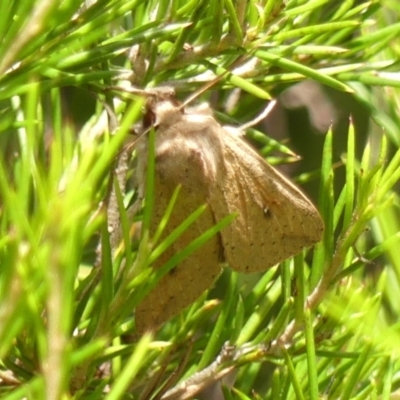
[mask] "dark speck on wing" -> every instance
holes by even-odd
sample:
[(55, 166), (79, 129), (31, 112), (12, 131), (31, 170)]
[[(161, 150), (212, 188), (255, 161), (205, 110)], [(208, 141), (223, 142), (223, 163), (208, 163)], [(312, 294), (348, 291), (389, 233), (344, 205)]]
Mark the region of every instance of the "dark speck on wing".
[(268, 219), (272, 218), (272, 211), (267, 207), (266, 206), (263, 210), (264, 217)]

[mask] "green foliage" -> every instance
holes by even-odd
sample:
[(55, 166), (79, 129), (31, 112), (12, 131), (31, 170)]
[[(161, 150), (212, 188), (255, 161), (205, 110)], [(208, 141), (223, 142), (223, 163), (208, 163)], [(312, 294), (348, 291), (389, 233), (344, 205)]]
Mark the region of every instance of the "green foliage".
[[(398, 255), (400, 225), (398, 183), (400, 176), (400, 140), (398, 46), (400, 8), (396, 1), (262, 1), (100, 0), (96, 2), (35, 0), (30, 1), (0, 1), (0, 353), (0, 394), (3, 399), (67, 399), (194, 398), (206, 385), (221, 382), (221, 392), (226, 399), (260, 398), (265, 399), (391, 399), (399, 388), (400, 259)], [(141, 217), (147, 227), (155, 197), (148, 191), (144, 210), (132, 217), (125, 207), (137, 193), (125, 193), (122, 183), (109, 179), (134, 123), (141, 118), (143, 99), (111, 88), (129, 81), (140, 87), (173, 86), (182, 100), (207, 83), (211, 86), (199, 97), (212, 102), (221, 120), (245, 123), (264, 107), (265, 99), (282, 96), (296, 83), (310, 79), (324, 87), (330, 99), (343, 94), (363, 109), (361, 120), (355, 117), (342, 136), (334, 123), (322, 142), (319, 135), (303, 136), (301, 119), (293, 118), (297, 130), (291, 142), (305, 145), (302, 175), (297, 178), (314, 194), (319, 189), (318, 207), (325, 220), (324, 240), (312, 250), (254, 277), (245, 277), (226, 269), (213, 290), (152, 335), (135, 336), (133, 310), (159, 278), (147, 266), (169, 242), (154, 244), (144, 229), (139, 243), (132, 232)], [(269, 156), (272, 149), (281, 151), (270, 159), (278, 163), (295, 157), (288, 147), (252, 128), (249, 134)], [(107, 228), (111, 218), (104, 205), (113, 185), (122, 233), (118, 241)], [(229, 221), (224, 220), (184, 251), (191, 252)], [(183, 254), (179, 254), (165, 268), (172, 268)], [(367, 120), (372, 122), (363, 132), (360, 126)], [(240, 87), (239, 100), (231, 102)], [(102, 252), (96, 255), (97, 242)]]

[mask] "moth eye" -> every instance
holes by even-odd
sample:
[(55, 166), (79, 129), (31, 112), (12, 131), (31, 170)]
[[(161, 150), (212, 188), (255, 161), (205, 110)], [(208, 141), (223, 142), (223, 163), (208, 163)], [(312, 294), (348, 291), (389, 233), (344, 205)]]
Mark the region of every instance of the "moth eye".
[(156, 116), (152, 109), (149, 106), (148, 108), (147, 106), (146, 111), (143, 117), (143, 129), (147, 129), (154, 125), (156, 121)]

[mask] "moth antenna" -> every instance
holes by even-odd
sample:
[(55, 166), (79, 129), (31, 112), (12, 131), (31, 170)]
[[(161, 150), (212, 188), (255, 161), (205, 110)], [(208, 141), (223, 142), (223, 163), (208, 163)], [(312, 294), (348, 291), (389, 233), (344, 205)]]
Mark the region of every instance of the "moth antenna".
[(257, 116), (252, 120), (238, 127), (240, 130), (244, 131), (254, 126), (267, 117), (271, 112), (278, 102), (274, 99), (272, 99), (268, 104), (266, 108)]
[[(150, 98), (155, 97), (159, 100), (164, 100), (173, 98), (175, 95), (175, 90), (170, 86), (161, 86), (156, 88), (150, 89), (145, 89), (145, 90), (133, 87), (124, 87), (112, 85), (113, 86), (107, 86), (105, 90), (115, 90), (120, 92), (122, 91), (128, 93)], [(216, 76), (214, 79), (207, 83), (197, 90), (182, 103), (178, 108), (180, 110), (184, 109), (186, 106), (224, 78), (227, 74), (232, 74), (232, 70), (239, 64), (246, 60), (248, 57), (248, 55), (242, 55), (236, 60), (230, 64), (224, 72)]]
[(146, 98), (156, 97), (159, 99), (167, 99), (175, 96), (175, 90), (170, 86), (160, 86), (156, 88), (141, 89), (134, 87), (130, 87), (111, 85), (113, 86), (107, 86), (104, 90), (114, 90), (118, 92), (123, 92), (137, 95), (141, 97), (148, 97)]
[(213, 86), (221, 80), (224, 76), (230, 72), (230, 71), (227, 70), (222, 74), (219, 75), (196, 91), (185, 100), (180, 107), (182, 109), (186, 107), (186, 106), (205, 92), (211, 87)]
[(129, 150), (134, 149), (137, 143), (143, 136), (149, 132), (150, 128), (139, 134), (138, 135), (134, 140), (125, 145), (121, 151), (120, 151), (118, 155), (123, 154), (121, 153)]
[(187, 105), (198, 97), (220, 81), (228, 74), (232, 74), (232, 69), (234, 69), (237, 65), (246, 60), (247, 56), (241, 56), (236, 60), (222, 73), (218, 75), (212, 80), (204, 85), (199, 89), (195, 91), (192, 95), (188, 97), (185, 101), (179, 108), (183, 108), (187, 106)]

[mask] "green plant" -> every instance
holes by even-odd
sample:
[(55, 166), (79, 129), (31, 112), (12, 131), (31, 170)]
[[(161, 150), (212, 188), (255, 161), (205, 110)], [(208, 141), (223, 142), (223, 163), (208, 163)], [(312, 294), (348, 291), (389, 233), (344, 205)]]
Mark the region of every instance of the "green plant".
[[(396, 2), (273, 1), (255, 2), (113, 0), (90, 4), (79, 1), (38, 1), (34, 2), (0, 2), (0, 122), (0, 255), (0, 391), (3, 399), (136, 398), (154, 397), (171, 386), (170, 398), (192, 398), (190, 391), (235, 375), (234, 384), (221, 380), (225, 398), (342, 398), (389, 398), (398, 388), (398, 300), (400, 267), (397, 255), (399, 239), (399, 199), (396, 187), (400, 172), (397, 53), (399, 7)], [(217, 76), (222, 78), (200, 97), (212, 103), (220, 119), (244, 123), (261, 110), (266, 99), (277, 96), (297, 82), (309, 79), (354, 98), (365, 109), (361, 117), (374, 119), (364, 138), (357, 118), (345, 131), (346, 145), (342, 143), (335, 124), (325, 138), (321, 154), (311, 165), (298, 180), (307, 181), (310, 192), (320, 189), (318, 204), (326, 225), (324, 240), (306, 257), (298, 256), (252, 280), (226, 270), (213, 291), (160, 329), (155, 336), (134, 337), (133, 310), (144, 295), (151, 272), (146, 266), (151, 248), (147, 240), (115, 250), (121, 242), (131, 244), (132, 217), (124, 209), (132, 194), (123, 192), (123, 183), (113, 184), (119, 217), (108, 215), (103, 201), (111, 192), (110, 176), (134, 122), (140, 119), (143, 101), (136, 97), (118, 103), (109, 87), (131, 80), (140, 87), (172, 84), (182, 99)], [(250, 135), (268, 155), (277, 148), (283, 156), (268, 159), (277, 163), (292, 156), (288, 148), (252, 129)], [(122, 240), (107, 233), (110, 220), (122, 225)], [(229, 114), (224, 105), (235, 88), (242, 89)], [(314, 142), (306, 145), (318, 153), (318, 138)], [(94, 254), (98, 241), (101, 245), (101, 257)]]

